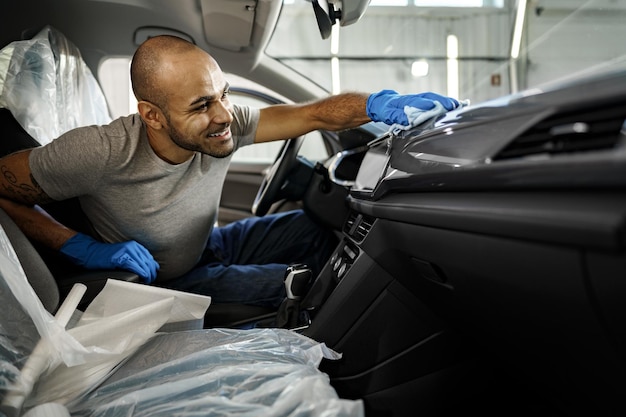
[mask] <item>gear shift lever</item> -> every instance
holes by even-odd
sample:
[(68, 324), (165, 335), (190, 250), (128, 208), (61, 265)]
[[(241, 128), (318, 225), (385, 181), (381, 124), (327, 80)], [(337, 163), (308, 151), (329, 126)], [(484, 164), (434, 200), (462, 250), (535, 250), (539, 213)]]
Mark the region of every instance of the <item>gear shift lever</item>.
[(309, 288), (312, 277), (312, 271), (306, 264), (292, 264), (287, 267), (284, 279), (285, 290), (287, 295), (280, 305), (275, 319), (265, 320), (257, 323), (257, 327), (274, 327), (292, 329), (296, 329), (302, 326), (304, 321), (308, 326), (308, 313), (300, 309), (300, 301), (306, 294)]
[(284, 282), (287, 296), (283, 301), (278, 310), (275, 322), (276, 327), (283, 328), (294, 329), (300, 326), (302, 321), (301, 317), (300, 300), (307, 292), (312, 276), (311, 270), (305, 264), (294, 264), (287, 267)]
[(295, 264), (289, 266), (286, 271), (284, 283), (288, 300), (300, 300), (305, 294), (311, 280), (312, 274), (311, 270), (305, 264)]

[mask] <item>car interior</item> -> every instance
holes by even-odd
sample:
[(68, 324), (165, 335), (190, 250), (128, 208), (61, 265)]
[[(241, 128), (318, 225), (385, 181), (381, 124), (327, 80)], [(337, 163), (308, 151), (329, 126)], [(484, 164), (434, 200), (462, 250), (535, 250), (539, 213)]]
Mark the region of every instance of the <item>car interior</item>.
[[(371, 123), (343, 132), (319, 132), (330, 157), (314, 162), (299, 154), (304, 138), (289, 139), (262, 174), (252, 172), (251, 165), (234, 163), (223, 193), (224, 213), (234, 218), (302, 207), (322, 225), (336, 231), (337, 247), (296, 308), (298, 319), (283, 327), (339, 351), (341, 358), (322, 359), (319, 366), (340, 399), (362, 401), (365, 416), (450, 416), (462, 414), (557, 417), (576, 416), (622, 416), (626, 411), (626, 306), (626, 125), (626, 66), (611, 68), (463, 107), (404, 131), (391, 131), (386, 125)], [(226, 72), (244, 75), (293, 101), (305, 101), (328, 93), (308, 78), (291, 76), (293, 70), (262, 55), (281, 12), (282, 1), (262, 0), (135, 1), (89, 0), (38, 1), (12, 3), (13, 18), (0, 31), (0, 45), (33, 38), (42, 28), (52, 28), (49, 36), (77, 45), (80, 60), (95, 73), (102, 55), (128, 55), (145, 38), (164, 32), (186, 37), (213, 54)], [(87, 306), (109, 279), (139, 282), (138, 276), (124, 271), (85, 271), (28, 239), (1, 209), (0, 221), (35, 292), (51, 314), (77, 281), (88, 287), (81, 309)], [(315, 38), (328, 39), (337, 27), (358, 26), (371, 1), (306, 0)], [(205, 314), (203, 328), (238, 331), (275, 326), (280, 311), (244, 305), (212, 304)], [(0, 108), (1, 155), (40, 145), (16, 110)], [(90, 228), (77, 201), (67, 200), (42, 207), (62, 223), (81, 231)], [(113, 31), (106, 28), (112, 21), (119, 26)], [(73, 22), (84, 15), (84, 26)], [(70, 100), (84, 100), (77, 93)], [(102, 30), (107, 39), (94, 35)]]

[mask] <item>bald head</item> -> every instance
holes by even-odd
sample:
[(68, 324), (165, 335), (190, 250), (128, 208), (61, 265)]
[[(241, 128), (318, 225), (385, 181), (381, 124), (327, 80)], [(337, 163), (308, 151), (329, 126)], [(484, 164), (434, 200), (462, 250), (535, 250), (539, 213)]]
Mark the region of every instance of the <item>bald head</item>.
[(168, 35), (163, 35), (150, 38), (141, 44), (134, 54), (131, 65), (131, 78), (132, 88), (135, 96), (138, 101), (146, 100), (155, 104), (165, 111), (167, 111), (167, 90), (164, 85), (164, 77), (169, 69), (168, 63), (172, 61), (172, 58), (182, 54), (204, 52), (195, 45), (181, 38)]

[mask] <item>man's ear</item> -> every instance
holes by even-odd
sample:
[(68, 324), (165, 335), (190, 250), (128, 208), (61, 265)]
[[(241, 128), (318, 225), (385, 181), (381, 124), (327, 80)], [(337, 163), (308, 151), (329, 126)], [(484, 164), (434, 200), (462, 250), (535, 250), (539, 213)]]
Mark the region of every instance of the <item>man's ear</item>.
[(157, 106), (152, 103), (145, 101), (138, 101), (138, 111), (144, 122), (152, 128), (156, 130), (163, 128), (163, 114)]

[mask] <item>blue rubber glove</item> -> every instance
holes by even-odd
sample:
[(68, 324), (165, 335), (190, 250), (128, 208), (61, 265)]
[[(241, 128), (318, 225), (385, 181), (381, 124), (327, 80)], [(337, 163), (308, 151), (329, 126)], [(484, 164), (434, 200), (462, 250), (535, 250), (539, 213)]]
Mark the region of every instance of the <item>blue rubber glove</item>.
[(68, 257), (75, 263), (89, 269), (113, 269), (117, 268), (127, 270), (135, 273), (141, 277), (145, 283), (151, 283), (155, 280), (159, 266), (150, 253), (145, 247), (135, 241), (130, 241), (111, 244), (99, 242), (87, 235), (79, 233), (66, 241), (60, 249), (61, 252)]
[(371, 120), (377, 122), (383, 122), (389, 125), (397, 124), (406, 126), (410, 124), (405, 111), (405, 107), (409, 107), (426, 111), (435, 108), (435, 101), (441, 103), (446, 110), (453, 110), (461, 105), (456, 99), (429, 92), (417, 94), (405, 95), (401, 95), (392, 90), (383, 90), (368, 97), (366, 108), (367, 113)]

